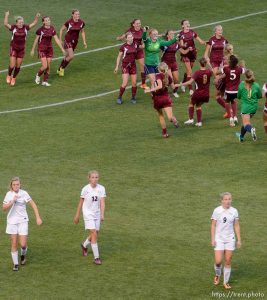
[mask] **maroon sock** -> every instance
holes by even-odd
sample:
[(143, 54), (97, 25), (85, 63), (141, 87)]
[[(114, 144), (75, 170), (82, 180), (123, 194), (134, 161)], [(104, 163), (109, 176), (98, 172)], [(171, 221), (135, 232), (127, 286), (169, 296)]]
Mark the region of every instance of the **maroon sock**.
[(168, 129), (164, 128), (162, 130), (162, 135), (166, 135), (167, 134), (167, 130)]
[[(191, 76), (187, 76), (186, 79), (186, 81), (189, 81), (191, 78)], [(190, 91), (191, 89), (192, 91), (192, 85), (191, 84), (188, 86)]]
[(232, 118), (231, 112), (231, 108), (230, 103), (225, 102), (225, 109), (229, 117), (230, 115)]
[(186, 82), (187, 76), (187, 74), (185, 72), (184, 75), (182, 83), (185, 82)]
[(68, 65), (70, 62), (70, 61), (65, 60), (64, 65), (63, 69), (64, 68), (65, 69)]
[(8, 72), (8, 76), (12, 76), (11, 75), (14, 69), (14, 67), (11, 68), (9, 65)]
[(143, 72), (141, 72), (141, 78), (142, 84), (145, 84), (146, 78), (146, 74)]
[(135, 98), (136, 96), (137, 87), (133, 87), (132, 85), (132, 98)]
[(224, 99), (220, 96), (217, 96), (216, 99), (218, 104), (220, 104), (224, 109), (225, 107), (225, 103)]
[(42, 75), (44, 72), (45, 71), (41, 69), (38, 71), (38, 75), (39, 77), (42, 76)]
[(232, 110), (233, 116), (236, 116), (237, 110), (237, 104), (235, 100), (232, 102), (231, 108), (232, 106)]
[(176, 93), (178, 91), (178, 87), (177, 86), (174, 90), (173, 88), (173, 93)]
[(267, 135), (267, 125), (264, 125), (264, 128)]
[(125, 90), (125, 88), (121, 86), (120, 89), (119, 94), (119, 98), (121, 98)]
[(49, 73), (48, 72), (44, 72), (44, 82), (47, 82), (49, 77)]
[(70, 62), (71, 61), (68, 61), (64, 58), (61, 63), (60, 68), (61, 68), (65, 69)]
[(65, 60), (64, 58), (61, 62), (61, 63), (59, 67), (59, 68), (63, 68), (63, 67)]
[(200, 108), (198, 109), (196, 109), (197, 119), (198, 124), (200, 122), (202, 122), (202, 109)]
[(188, 111), (189, 115), (189, 119), (193, 119), (194, 115), (194, 106), (189, 106)]
[(15, 67), (13, 75), (13, 78), (17, 78), (16, 77), (20, 71), (20, 67)]

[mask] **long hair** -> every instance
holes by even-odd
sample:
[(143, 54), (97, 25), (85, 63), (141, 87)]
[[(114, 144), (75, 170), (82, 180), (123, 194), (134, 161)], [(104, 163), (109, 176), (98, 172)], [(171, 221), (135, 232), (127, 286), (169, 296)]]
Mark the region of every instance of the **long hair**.
[(230, 69), (234, 69), (237, 65), (238, 63), (238, 59), (235, 55), (231, 55), (229, 58), (229, 63)]
[(131, 23), (130, 24), (131, 27), (135, 27), (133, 26), (136, 21), (140, 19), (135, 19), (137, 18), (133, 19)]
[(165, 62), (161, 62), (158, 67), (159, 72), (164, 74), (163, 84), (163, 88), (167, 87), (169, 84), (168, 66)]
[(167, 30), (163, 36), (164, 41), (165, 40), (168, 40), (168, 35), (170, 31), (173, 31), (171, 30)]

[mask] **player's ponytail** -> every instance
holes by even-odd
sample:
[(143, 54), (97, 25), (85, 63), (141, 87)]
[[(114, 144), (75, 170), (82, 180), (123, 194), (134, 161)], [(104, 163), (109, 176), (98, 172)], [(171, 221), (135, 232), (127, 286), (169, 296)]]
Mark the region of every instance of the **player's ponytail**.
[(164, 74), (163, 84), (163, 88), (167, 87), (169, 84), (168, 66), (165, 62), (161, 62), (158, 67), (160, 73)]
[(201, 66), (202, 67), (206, 67), (207, 62), (206, 58), (202, 57), (199, 61), (199, 62)]

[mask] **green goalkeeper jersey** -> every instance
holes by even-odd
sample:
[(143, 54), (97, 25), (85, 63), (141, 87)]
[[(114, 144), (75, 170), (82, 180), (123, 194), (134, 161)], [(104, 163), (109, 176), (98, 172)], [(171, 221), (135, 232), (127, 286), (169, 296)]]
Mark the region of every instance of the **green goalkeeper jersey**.
[(239, 84), (237, 98), (241, 100), (241, 113), (246, 114), (252, 114), (256, 113), (258, 106), (258, 100), (262, 98), (262, 94), (261, 89), (258, 83), (253, 83), (250, 90), (247, 90), (245, 86), (245, 82), (244, 81)]
[(153, 66), (157, 66), (160, 63), (159, 54), (161, 50), (160, 48), (174, 43), (177, 42), (177, 39), (175, 38), (168, 41), (159, 38), (154, 42), (149, 38), (147, 36), (147, 32), (143, 32), (142, 38), (145, 46), (144, 51), (145, 49), (145, 64)]

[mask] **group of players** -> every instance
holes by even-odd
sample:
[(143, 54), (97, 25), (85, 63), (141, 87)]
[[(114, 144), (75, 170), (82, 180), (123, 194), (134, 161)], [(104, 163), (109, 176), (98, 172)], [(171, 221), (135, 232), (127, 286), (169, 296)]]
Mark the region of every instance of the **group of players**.
[[(256, 82), (252, 71), (245, 68), (244, 62), (239, 62), (238, 57), (234, 54), (233, 47), (223, 35), (223, 29), (221, 25), (214, 26), (214, 34), (207, 42), (200, 38), (197, 33), (190, 28), (189, 20), (181, 20), (181, 30), (175, 37), (173, 30), (168, 30), (164, 36), (160, 37), (156, 29), (151, 29), (147, 26), (142, 28), (140, 19), (133, 19), (130, 27), (116, 40), (125, 40), (124, 44), (119, 48), (119, 53), (116, 61), (115, 74), (117, 72), (121, 61), (122, 80), (117, 101), (118, 105), (123, 103), (122, 97), (130, 76), (132, 83), (132, 103), (136, 103), (136, 89), (137, 75), (136, 60), (140, 65), (142, 82), (141, 87), (147, 93), (151, 93), (155, 108), (158, 113), (163, 137), (169, 137), (163, 113), (164, 110), (169, 120), (175, 127), (179, 127), (177, 120), (172, 112), (172, 102), (168, 88), (172, 88), (173, 96), (178, 98), (178, 87), (183, 93), (188, 85), (190, 98), (188, 109), (189, 119), (183, 123), (190, 125), (202, 126), (202, 104), (209, 102), (211, 77), (214, 76), (217, 102), (225, 109), (224, 118), (229, 118), (230, 127), (234, 127), (238, 123), (237, 112), (237, 99), (241, 99), (241, 109), (242, 123), (241, 132), (237, 134), (240, 142), (244, 141), (245, 132), (250, 132), (253, 140), (257, 139), (255, 128), (250, 123), (250, 119), (256, 113), (259, 98), (266, 97), (266, 83), (262, 91)], [(192, 69), (197, 58), (197, 52), (195, 40), (206, 47), (203, 56), (199, 61), (200, 69), (193, 73)], [(178, 61), (175, 54), (179, 51), (181, 55), (181, 60), (184, 64), (185, 71), (182, 83), (179, 83)], [(267, 102), (264, 109), (264, 127), (267, 134)], [(245, 74), (245, 81), (241, 83), (241, 74)], [(146, 75), (150, 81), (150, 88), (146, 84)], [(195, 108), (197, 121), (195, 124), (194, 115)], [(195, 89), (191, 86), (195, 81)]]

